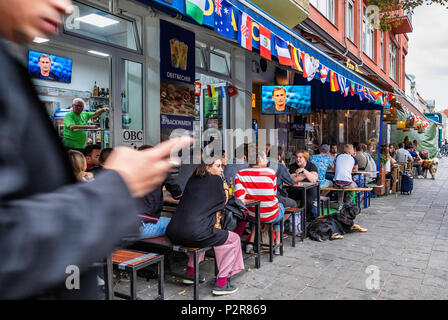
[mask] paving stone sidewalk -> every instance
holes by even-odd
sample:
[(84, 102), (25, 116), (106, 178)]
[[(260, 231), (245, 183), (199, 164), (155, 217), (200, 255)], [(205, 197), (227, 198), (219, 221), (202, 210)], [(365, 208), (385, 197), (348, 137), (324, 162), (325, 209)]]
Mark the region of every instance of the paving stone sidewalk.
[[(415, 179), (412, 195), (393, 195), (372, 199), (370, 208), (362, 210), (362, 214), (356, 218), (356, 223), (368, 229), (368, 233), (354, 233), (345, 235), (341, 240), (318, 242), (307, 239), (303, 242), (298, 241), (295, 248), (291, 247), (291, 238), (285, 240), (284, 256), (274, 256), (274, 262), (270, 263), (268, 255), (263, 255), (261, 269), (254, 269), (254, 259), (245, 260), (245, 270), (232, 278), (232, 282), (240, 288), (234, 295), (216, 297), (211, 294), (212, 286), (202, 288), (200, 292), (201, 299), (252, 300), (262, 299), (301, 300), (317, 299), (330, 300), (354, 299), (358, 300), (433, 299), (448, 299), (448, 217), (447, 213), (448, 197), (448, 158), (442, 158), (435, 180), (427, 179)], [(185, 286), (167, 274), (165, 284), (165, 299), (170, 300), (193, 299), (193, 286)], [(139, 277), (137, 288), (139, 299), (151, 299), (157, 294), (157, 280), (149, 280)], [(213, 259), (201, 263), (201, 274), (207, 277), (213, 277)], [(181, 272), (186, 264), (186, 257), (177, 257), (175, 262)], [(115, 288), (125, 293), (129, 288), (129, 283), (121, 281)]]

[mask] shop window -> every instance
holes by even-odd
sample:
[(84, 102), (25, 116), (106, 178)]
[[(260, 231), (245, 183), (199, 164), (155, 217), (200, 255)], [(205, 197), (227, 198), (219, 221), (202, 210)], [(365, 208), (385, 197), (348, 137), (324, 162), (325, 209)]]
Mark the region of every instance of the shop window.
[(199, 47), (196, 47), (195, 50), (195, 58), (196, 66), (197, 68), (206, 69), (206, 65), (203, 52), (203, 49)]
[(121, 103), (122, 119), (122, 129), (137, 131), (143, 130), (143, 70), (142, 65), (143, 64), (127, 60), (122, 60), (121, 63), (122, 72), (123, 76), (122, 81)]
[(64, 33), (73, 34), (83, 37), (89, 38), (112, 45), (121, 47), (136, 51), (141, 51), (137, 29), (135, 22), (109, 13), (81, 3), (73, 0), (73, 4), (75, 7), (75, 14), (65, 18), (64, 25)]
[(335, 23), (334, 19), (335, 15), (335, 11), (334, 0), (311, 0), (310, 3), (323, 15), (330, 21), (333, 23)]
[(210, 52), (210, 71), (211, 71), (228, 76), (230, 76), (229, 61), (230, 63), (230, 55), (220, 50), (215, 49), (215, 51)]

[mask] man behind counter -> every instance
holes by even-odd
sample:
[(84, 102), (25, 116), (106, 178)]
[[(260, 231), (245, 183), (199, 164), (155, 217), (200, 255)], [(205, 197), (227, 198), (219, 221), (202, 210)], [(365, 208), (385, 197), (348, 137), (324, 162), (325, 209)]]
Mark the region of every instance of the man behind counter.
[(87, 130), (97, 129), (97, 125), (87, 125), (87, 123), (90, 119), (95, 118), (102, 114), (104, 112), (109, 112), (109, 108), (102, 108), (94, 112), (84, 112), (85, 103), (81, 98), (77, 98), (73, 100), (72, 111), (67, 114), (64, 119), (64, 135), (63, 142), (64, 146), (68, 149), (74, 149), (82, 152), (85, 147), (87, 138)]

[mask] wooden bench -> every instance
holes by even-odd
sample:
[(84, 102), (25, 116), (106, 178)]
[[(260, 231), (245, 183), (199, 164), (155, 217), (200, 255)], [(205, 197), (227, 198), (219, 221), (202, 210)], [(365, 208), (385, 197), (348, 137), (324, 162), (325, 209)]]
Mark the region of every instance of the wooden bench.
[(127, 249), (125, 250), (116, 250), (112, 255), (112, 262), (115, 269), (122, 271), (126, 271), (130, 273), (131, 282), (130, 285), (131, 296), (117, 292), (113, 292), (115, 296), (125, 299), (129, 299), (136, 300), (137, 298), (136, 287), (137, 271), (154, 264), (158, 265), (158, 295), (155, 300), (164, 300), (164, 256), (156, 253), (150, 253)]
[(320, 188), (320, 190), (325, 191), (348, 192), (352, 191), (358, 194), (358, 207), (360, 207), (360, 196), (359, 196), (361, 192), (364, 192), (364, 208), (367, 208), (367, 198), (370, 199), (369, 195), (368, 193), (374, 189), (371, 187), (362, 187), (348, 188), (328, 187), (322, 187), (324, 188)]
[[(194, 259), (194, 300), (199, 300), (199, 290), (200, 286), (204, 286), (211, 282), (216, 280), (213, 278), (199, 285), (199, 264), (198, 257), (199, 253), (208, 251), (214, 248), (213, 247), (197, 248), (193, 248), (176, 245), (172, 244), (166, 235), (161, 237), (151, 238), (144, 239), (137, 241), (136, 245), (142, 246), (142, 247), (150, 249), (160, 249), (165, 251), (174, 252), (180, 252), (184, 253), (188, 255), (193, 253)], [(174, 275), (185, 279), (185, 275), (178, 274), (172, 273)], [(215, 262), (215, 277), (218, 272)]]

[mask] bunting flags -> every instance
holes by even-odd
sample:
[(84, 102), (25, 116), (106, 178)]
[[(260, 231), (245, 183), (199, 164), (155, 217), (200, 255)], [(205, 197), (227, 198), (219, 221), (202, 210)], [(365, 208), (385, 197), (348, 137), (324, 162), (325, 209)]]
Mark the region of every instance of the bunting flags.
[(232, 23), (235, 19), (234, 12), (232, 4), (225, 0), (215, 0), (214, 22), (214, 30), (225, 37), (231, 39), (236, 39), (238, 30), (235, 23), (235, 25)]
[(337, 80), (340, 90), (341, 94), (345, 94), (343, 95), (346, 96), (346, 92), (348, 91), (346, 87), (346, 78), (343, 76), (339, 74), (337, 76)]
[[(318, 70), (320, 64), (318, 59), (313, 58), (315, 57), (311, 57), (308, 55), (306, 55), (305, 60), (303, 63), (303, 69), (306, 70), (306, 77), (308, 81), (314, 80), (313, 79)], [(305, 76), (305, 71), (304, 73), (304, 78)]]
[(360, 101), (364, 100), (366, 97), (364, 93), (364, 89), (363, 86), (358, 84), (357, 93), (360, 99)]
[[(203, 24), (204, 17), (213, 14), (214, 20), (214, 31), (229, 39), (236, 39), (241, 46), (247, 50), (260, 49), (260, 56), (272, 61), (272, 51), (274, 47), (280, 64), (291, 67), (296, 70), (303, 73), (303, 77), (309, 81), (313, 80), (318, 72), (320, 81), (325, 84), (329, 76), (330, 90), (334, 92), (340, 91), (344, 97), (358, 95), (361, 102), (366, 98), (373, 103), (380, 104), (386, 108), (390, 108), (390, 103), (393, 99), (393, 94), (376, 91), (348, 79), (325, 66), (320, 64), (318, 59), (299, 49), (295, 48), (293, 44), (286, 41), (278, 35), (256, 21), (246, 13), (241, 11), (228, 0), (185, 0), (185, 13), (199, 24)], [(230, 97), (239, 93), (234, 86), (219, 87), (220, 92), (223, 97)], [(216, 97), (215, 86), (206, 86), (210, 97)], [(207, 13), (205, 10), (207, 6)], [(287, 40), (291, 38), (286, 37)]]
[(231, 85), (229, 85), (225, 88), (227, 89), (227, 93), (229, 97), (232, 97), (238, 94), (238, 92), (237, 88)]
[(195, 20), (198, 24), (202, 25), (205, 9), (206, 4), (206, 0), (186, 0), (186, 14), (188, 15)]
[(260, 24), (259, 28), (260, 38), (260, 55), (265, 58), (269, 60), (271, 60), (271, 31)]
[(223, 98), (227, 98), (229, 97), (228, 93), (227, 88), (226, 86), (221, 86), (220, 89), (221, 95)]
[(330, 70), (330, 89), (332, 92), (336, 92), (340, 90), (337, 79), (337, 77), (336, 73), (332, 70)]
[(241, 46), (246, 49), (252, 51), (252, 18), (245, 13), (241, 13), (240, 26), (240, 27), (238, 35), (238, 41)]
[(275, 47), (277, 51), (277, 53), (278, 59), (280, 64), (287, 66), (291, 66), (292, 62), (290, 53), (288, 43), (276, 35), (275, 38)]
[(321, 66), (320, 75), (320, 79), (322, 83), (325, 83), (328, 75), (328, 68), (323, 65)]
[(292, 65), (294, 69), (300, 72), (303, 72), (303, 70), (300, 64), (301, 58), (301, 51), (293, 46), (290, 46), (291, 52)]

